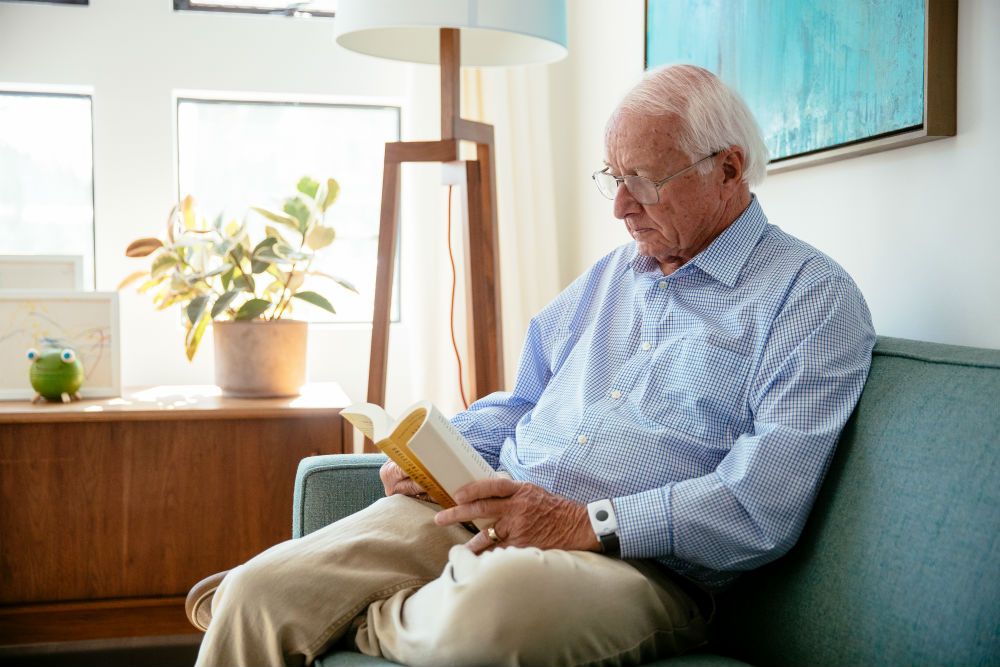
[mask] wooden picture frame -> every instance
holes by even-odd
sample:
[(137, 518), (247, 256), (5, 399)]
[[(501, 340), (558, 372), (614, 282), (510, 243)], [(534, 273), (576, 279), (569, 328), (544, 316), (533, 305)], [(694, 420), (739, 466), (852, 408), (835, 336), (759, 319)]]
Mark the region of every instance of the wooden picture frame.
[(83, 290), (83, 256), (79, 255), (0, 254), (0, 290), (17, 289), (17, 290), (52, 289)]
[(49, 347), (71, 347), (84, 366), (85, 379), (79, 393), (85, 398), (113, 397), (121, 395), (119, 305), (117, 292), (93, 292), (50, 290), (0, 290), (0, 369), (0, 399), (29, 399), (35, 396), (29, 377), (28, 348), (40, 350)]
[[(891, 24), (879, 28), (851, 26), (866, 43), (852, 44), (847, 28), (839, 35), (836, 25), (826, 26), (835, 39), (804, 19), (797, 25), (794, 12), (816, 9), (808, 3), (765, 3), (745, 0), (646, 0), (646, 68), (673, 62), (691, 62), (713, 71), (743, 95), (761, 126), (772, 158), (767, 171), (775, 173), (956, 135), (957, 30), (958, 16), (957, 0), (894, 0), (879, 10), (893, 17)], [(842, 0), (836, 9), (853, 20), (875, 10), (869, 0)], [(777, 21), (768, 12), (787, 10), (781, 18), (794, 29), (755, 30), (750, 24), (765, 26)], [(826, 39), (827, 58), (816, 53), (817, 43)], [(878, 62), (871, 53), (872, 43), (884, 57)], [(838, 57), (860, 67), (836, 66)], [(815, 139), (792, 146), (810, 132)], [(887, 61), (899, 74), (887, 74)], [(908, 62), (898, 54), (910, 50)], [(840, 95), (845, 88), (856, 93)], [(922, 33), (922, 43), (912, 41)]]

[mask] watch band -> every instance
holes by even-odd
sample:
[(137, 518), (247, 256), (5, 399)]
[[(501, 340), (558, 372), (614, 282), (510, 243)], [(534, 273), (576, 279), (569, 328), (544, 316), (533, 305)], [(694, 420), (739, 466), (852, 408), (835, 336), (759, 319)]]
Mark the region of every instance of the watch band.
[(592, 528), (602, 547), (602, 552), (606, 555), (617, 558), (621, 556), (620, 543), (617, 531), (617, 521), (613, 505), (609, 498), (591, 502), (587, 505), (588, 513)]
[(612, 534), (599, 537), (602, 547), (602, 553), (613, 558), (621, 558), (620, 542), (617, 533)]

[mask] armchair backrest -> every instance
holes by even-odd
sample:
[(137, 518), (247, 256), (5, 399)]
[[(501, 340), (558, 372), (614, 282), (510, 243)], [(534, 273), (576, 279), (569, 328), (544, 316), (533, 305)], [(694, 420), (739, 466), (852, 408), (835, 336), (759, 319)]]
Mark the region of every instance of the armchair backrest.
[(721, 597), (716, 639), (724, 651), (756, 665), (1000, 665), (1000, 376), (1000, 350), (968, 348), (880, 337), (875, 349), (871, 371), (860, 401), (843, 434), (832, 467), (800, 541), (783, 559), (740, 578), (733, 590)]

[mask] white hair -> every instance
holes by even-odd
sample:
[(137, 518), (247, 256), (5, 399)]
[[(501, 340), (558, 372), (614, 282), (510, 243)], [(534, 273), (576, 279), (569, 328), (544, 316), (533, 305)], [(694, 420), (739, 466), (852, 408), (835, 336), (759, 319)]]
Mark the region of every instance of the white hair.
[[(757, 123), (742, 97), (709, 71), (696, 66), (683, 64), (666, 66), (646, 72), (642, 79), (624, 97), (615, 113), (628, 111), (652, 115), (674, 115), (681, 121), (680, 148), (693, 160), (736, 145), (743, 149), (745, 159), (743, 180), (751, 187), (763, 182), (769, 156)], [(710, 163), (699, 167), (702, 172), (710, 168)]]

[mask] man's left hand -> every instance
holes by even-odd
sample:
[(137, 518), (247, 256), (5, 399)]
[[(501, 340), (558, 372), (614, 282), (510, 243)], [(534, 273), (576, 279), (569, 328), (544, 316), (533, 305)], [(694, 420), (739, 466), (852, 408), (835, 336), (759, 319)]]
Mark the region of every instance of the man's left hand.
[(585, 550), (600, 551), (600, 544), (593, 532), (586, 507), (550, 493), (534, 484), (502, 478), (492, 478), (471, 483), (458, 490), (453, 496), (458, 506), (440, 511), (435, 518), (437, 525), (448, 525), (480, 519), (494, 519), (493, 529), (500, 541), (495, 543), (484, 530), (478, 533), (465, 545), (476, 554), (498, 546), (537, 547), (543, 549)]

